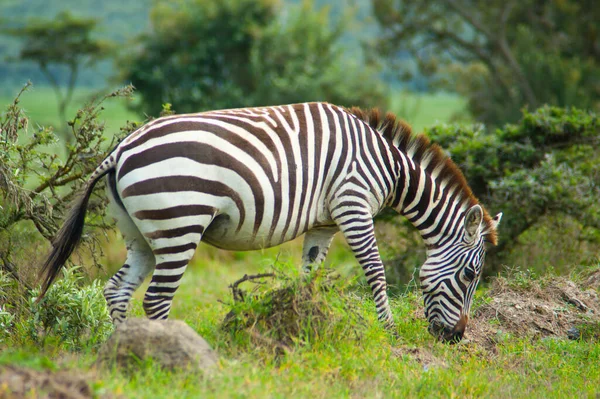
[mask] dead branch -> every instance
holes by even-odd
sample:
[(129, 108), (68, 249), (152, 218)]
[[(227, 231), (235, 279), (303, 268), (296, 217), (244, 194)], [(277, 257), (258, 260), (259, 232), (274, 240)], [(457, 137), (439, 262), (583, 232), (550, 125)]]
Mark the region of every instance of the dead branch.
[(229, 287), (232, 291), (232, 294), (235, 302), (244, 302), (244, 297), (243, 292), (238, 286), (242, 283), (248, 281), (252, 281), (263, 278), (270, 277), (272, 278), (275, 277), (275, 273), (264, 273), (260, 274), (254, 275), (249, 275), (245, 274), (242, 278), (229, 285)]

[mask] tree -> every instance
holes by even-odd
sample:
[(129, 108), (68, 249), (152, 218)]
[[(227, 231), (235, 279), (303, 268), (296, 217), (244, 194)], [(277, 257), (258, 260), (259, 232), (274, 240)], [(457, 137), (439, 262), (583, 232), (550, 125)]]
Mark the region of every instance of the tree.
[(380, 49), (394, 60), (402, 49), (411, 52), (418, 62), (420, 71), (429, 75), (444, 76), (453, 82), (445, 85), (467, 96), (472, 113), (481, 121), (498, 125), (518, 119), (523, 104), (533, 109), (545, 103), (561, 106), (575, 106), (586, 109), (600, 109), (600, 43), (597, 22), (600, 17), (600, 10), (592, 0), (575, 1), (503, 0), (444, 0), (436, 1), (372, 0), (376, 17), (382, 29)]
[[(23, 44), (17, 58), (18, 61), (29, 61), (38, 65), (41, 71), (53, 88), (57, 97), (59, 118), (66, 124), (66, 107), (71, 101), (78, 75), (82, 67), (93, 65), (101, 59), (108, 56), (111, 45), (108, 41), (99, 40), (91, 37), (98, 21), (92, 18), (78, 18), (73, 16), (68, 12), (61, 12), (53, 20), (40, 19), (32, 20), (23, 27), (6, 30), (6, 32), (23, 40)], [(68, 68), (67, 81), (63, 82), (59, 80), (51, 65)]]
[(286, 15), (279, 13), (276, 0), (228, 0), (217, 2), (206, 0), (181, 0), (175, 3), (163, 1), (156, 4), (151, 14), (152, 31), (140, 38), (138, 50), (121, 61), (122, 77), (136, 87), (142, 98), (139, 107), (147, 113), (156, 114), (164, 103), (171, 103), (176, 112), (196, 112), (204, 110), (316, 100), (325, 100), (350, 105), (382, 105), (385, 101), (384, 89), (379, 82), (376, 67), (346, 59), (339, 42), (344, 29), (342, 24), (331, 24), (326, 11), (314, 11), (314, 3), (310, 1), (291, 7)]
[(286, 18), (278, 18), (259, 33), (252, 48), (250, 65), (255, 83), (253, 98), (254, 105), (282, 104), (316, 100), (324, 100), (341, 105), (387, 108), (386, 90), (379, 75), (380, 71), (378, 64), (374, 61), (365, 59), (361, 48), (348, 49), (341, 42), (351, 15), (342, 15), (337, 22), (333, 21), (327, 8), (315, 11), (313, 1), (305, 1), (298, 6), (290, 8)]
[[(107, 144), (104, 135), (104, 124), (98, 120), (102, 105), (107, 98), (130, 96), (132, 88), (126, 87), (101, 98), (94, 100), (81, 109), (68, 124), (75, 141), (67, 146), (67, 153), (64, 159), (48, 149), (57, 143), (57, 138), (50, 127), (31, 127), (25, 112), (18, 106), (20, 97), (30, 84), (28, 84), (0, 116), (0, 271), (9, 272), (20, 280), (19, 266), (26, 266), (25, 270), (31, 272), (32, 257), (23, 256), (24, 251), (35, 251), (42, 237), (50, 242), (58, 229), (58, 224), (68, 209), (74, 195), (84, 186), (89, 175), (108, 154), (119, 139), (134, 129), (134, 125), (127, 126)], [(106, 201), (104, 197), (98, 196), (91, 200), (89, 218), (91, 225), (108, 226), (102, 220)]]

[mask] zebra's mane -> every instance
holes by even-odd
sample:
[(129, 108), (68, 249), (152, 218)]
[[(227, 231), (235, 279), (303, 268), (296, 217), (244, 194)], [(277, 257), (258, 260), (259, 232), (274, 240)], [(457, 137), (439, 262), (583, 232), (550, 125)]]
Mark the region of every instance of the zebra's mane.
[[(389, 140), (402, 152), (406, 154), (416, 163), (420, 164), (430, 174), (436, 173), (436, 182), (447, 181), (447, 187), (457, 186), (463, 194), (463, 201), (466, 201), (469, 207), (479, 203), (462, 172), (458, 167), (439, 145), (431, 143), (429, 139), (423, 134), (414, 134), (409, 124), (389, 112), (384, 115), (379, 109), (364, 110), (356, 106), (347, 110), (352, 114), (365, 122), (384, 137)], [(481, 204), (484, 215), (484, 226), (483, 230), (486, 235), (486, 239), (493, 245), (497, 245), (497, 233), (493, 225), (491, 216)]]

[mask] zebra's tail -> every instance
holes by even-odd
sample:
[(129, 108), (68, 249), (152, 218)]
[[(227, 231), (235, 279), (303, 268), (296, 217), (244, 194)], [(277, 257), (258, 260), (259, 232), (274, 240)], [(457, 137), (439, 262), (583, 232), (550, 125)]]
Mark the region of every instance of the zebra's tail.
[(86, 213), (89, 200), (95, 185), (104, 175), (114, 170), (116, 163), (114, 153), (107, 157), (102, 163), (91, 175), (85, 187), (84, 191), (76, 200), (66, 217), (64, 223), (53, 240), (53, 248), (43, 266), (40, 272), (40, 279), (43, 279), (41, 290), (39, 295), (36, 301), (39, 302), (43, 298), (54, 281), (60, 272), (64, 264), (68, 259), (80, 241), (82, 236)]

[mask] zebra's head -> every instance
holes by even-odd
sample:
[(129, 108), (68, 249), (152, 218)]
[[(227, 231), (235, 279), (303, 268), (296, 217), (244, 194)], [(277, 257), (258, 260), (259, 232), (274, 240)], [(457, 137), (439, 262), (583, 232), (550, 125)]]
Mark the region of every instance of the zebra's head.
[(429, 332), (441, 340), (447, 342), (455, 343), (461, 340), (469, 317), (469, 312), (473, 295), (480, 279), (486, 248), (486, 237), (491, 236), (495, 237), (497, 226), (502, 216), (501, 212), (492, 219), (485, 217), (483, 210), (480, 205), (474, 205), (465, 212), (463, 218), (457, 222), (454, 238), (440, 245), (429, 248), (427, 252), (428, 258), (420, 270), (420, 279), (424, 297), (425, 315), (429, 323)]

